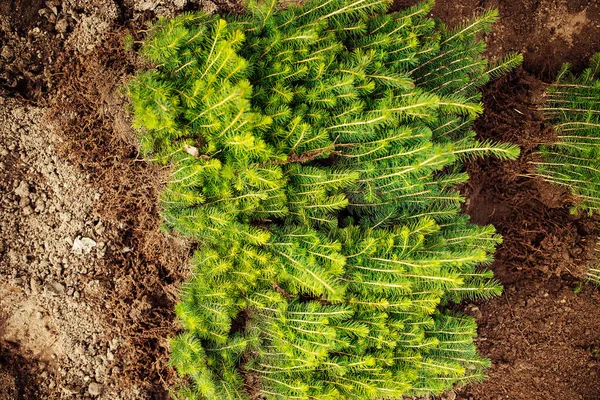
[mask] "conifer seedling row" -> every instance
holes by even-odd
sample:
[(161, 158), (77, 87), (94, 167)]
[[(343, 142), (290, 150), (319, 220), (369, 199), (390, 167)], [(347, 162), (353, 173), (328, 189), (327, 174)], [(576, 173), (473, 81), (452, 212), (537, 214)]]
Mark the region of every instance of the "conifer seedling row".
[(172, 166), (172, 177), (161, 198), (165, 226), (199, 243), (191, 261), (193, 275), (183, 286), (182, 299), (175, 310), (186, 331), (172, 341), (172, 363), (190, 382), (177, 396), (192, 399), (396, 399), (406, 395), (432, 394), (482, 377), (488, 361), (478, 356), (473, 341), (477, 326), (472, 318), (441, 309), (450, 302), (491, 297), (502, 290), (486, 268), (500, 239), (491, 226), (474, 226), (459, 210), (463, 200), (456, 187), (468, 179), (461, 163), (470, 158), (490, 155), (513, 159), (519, 150), (509, 145), (476, 140), (472, 124), (482, 110), (479, 87), (517, 65), (522, 58), (513, 54), (491, 66), (482, 55), (485, 47), (479, 36), (490, 30), (498, 15), (493, 9), (452, 30), (427, 16), (433, 4), (429, 1), (399, 12), (389, 12), (389, 0), (317, 0), (283, 9), (275, 0), (249, 3), (243, 16), (188, 13), (154, 24), (140, 51), (154, 67), (138, 73), (128, 87), (136, 127), (140, 130), (142, 151), (150, 159)]
[(546, 103), (540, 108), (552, 124), (558, 135), (555, 144), (540, 146), (539, 156), (540, 160), (536, 162), (538, 175), (551, 182), (568, 187), (575, 196), (576, 202), (573, 212), (585, 211), (591, 214), (600, 212), (600, 53), (591, 58), (590, 67), (577, 77), (571, 73), (569, 64), (564, 64), (555, 82), (548, 87)]
[[(600, 210), (600, 52), (591, 58), (589, 67), (578, 77), (570, 71), (570, 64), (564, 64), (555, 82), (548, 87), (546, 103), (540, 108), (551, 122), (557, 134), (556, 143), (540, 146), (537, 163), (537, 175), (548, 181), (568, 188), (574, 196), (575, 202), (572, 213), (585, 212), (589, 214), (597, 214)], [(600, 284), (600, 266), (592, 266), (588, 273), (590, 279)]]

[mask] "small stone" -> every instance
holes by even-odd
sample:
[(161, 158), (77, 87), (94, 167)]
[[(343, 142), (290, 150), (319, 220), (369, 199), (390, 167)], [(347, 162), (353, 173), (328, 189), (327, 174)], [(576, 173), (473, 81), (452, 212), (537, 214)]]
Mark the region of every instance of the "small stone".
[(456, 392), (452, 390), (450, 390), (442, 395), (441, 399), (444, 400), (455, 400), (457, 396)]
[(19, 202), (19, 206), (20, 208), (24, 208), (30, 205), (30, 199), (27, 197), (21, 197)]
[(479, 308), (475, 305), (471, 305), (468, 309), (470, 315), (474, 317), (476, 319), (481, 319), (482, 317), (482, 313)]
[(44, 2), (44, 3), (47, 8), (50, 8), (58, 6), (60, 3), (60, 1), (56, 0), (48, 0)]
[[(102, 235), (104, 233), (105, 229), (105, 228), (102, 223), (102, 221), (100, 221), (95, 225), (94, 229), (98, 235)], [(98, 197), (99, 199), (99, 196)]]
[(38, 283), (35, 277), (31, 277), (30, 282), (31, 293), (35, 294), (39, 293), (39, 288)]
[(3, 48), (0, 54), (1, 57), (7, 61), (9, 61), (13, 59), (14, 57), (14, 53), (10, 47), (8, 46), (3, 46)]
[(66, 32), (68, 27), (68, 23), (66, 19), (62, 19), (58, 21), (57, 21), (55, 25), (55, 27), (56, 31), (60, 33), (64, 33)]
[(28, 197), (30, 193), (29, 187), (27, 183), (25, 181), (21, 181), (18, 186), (15, 190), (15, 194), (16, 194), (21, 197)]
[(53, 293), (59, 295), (63, 295), (65, 292), (65, 286), (60, 283), (56, 282), (49, 282), (46, 286), (47, 289)]
[(193, 156), (194, 157), (199, 157), (199, 151), (197, 147), (191, 146), (187, 144), (184, 144), (184, 148), (185, 152)]
[(85, 237), (77, 237), (73, 243), (72, 249), (72, 253), (79, 255), (85, 254), (89, 254), (92, 250), (97, 244), (93, 239)]

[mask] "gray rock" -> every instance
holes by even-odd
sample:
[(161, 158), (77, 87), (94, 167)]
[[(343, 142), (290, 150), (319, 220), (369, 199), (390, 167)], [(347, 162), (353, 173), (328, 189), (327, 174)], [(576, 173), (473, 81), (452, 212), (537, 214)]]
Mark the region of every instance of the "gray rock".
[(47, 290), (55, 294), (59, 295), (63, 295), (65, 292), (65, 286), (60, 283), (56, 282), (50, 282), (45, 286)]
[(102, 386), (95, 382), (92, 382), (88, 387), (88, 393), (92, 396), (98, 396), (100, 395), (102, 390)]
[(55, 27), (56, 31), (60, 33), (64, 33), (66, 32), (68, 27), (68, 23), (66, 19), (62, 19), (58, 21), (57, 20)]
[(28, 184), (24, 181), (21, 181), (18, 186), (15, 190), (15, 194), (19, 195), (21, 197), (28, 197), (30, 192)]

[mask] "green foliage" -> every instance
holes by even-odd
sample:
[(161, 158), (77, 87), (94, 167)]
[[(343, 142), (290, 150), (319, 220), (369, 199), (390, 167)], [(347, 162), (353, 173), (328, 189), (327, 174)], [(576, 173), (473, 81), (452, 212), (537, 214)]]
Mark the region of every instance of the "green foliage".
[(552, 123), (558, 135), (557, 141), (551, 145), (541, 146), (538, 167), (538, 174), (548, 181), (568, 187), (576, 198), (576, 202), (573, 212), (584, 211), (591, 214), (600, 212), (600, 53), (591, 58), (590, 67), (578, 76), (573, 75), (568, 64), (563, 65), (556, 82), (549, 86), (547, 103), (541, 109)]
[(589, 279), (599, 285), (600, 285), (600, 268), (591, 268), (588, 270), (588, 274), (587, 274)]
[[(551, 122), (557, 134), (557, 141), (550, 145), (540, 146), (539, 157), (540, 161), (536, 162), (538, 175), (549, 181), (569, 188), (576, 201), (572, 210), (573, 214), (582, 211), (591, 214), (600, 212), (600, 52), (591, 58), (589, 68), (577, 77), (571, 72), (569, 64), (564, 64), (555, 83), (548, 87), (548, 99), (542, 110)], [(588, 272), (589, 279), (600, 284), (600, 268), (592, 267)]]
[(477, 355), (473, 342), (476, 329), (473, 319), (438, 311), (440, 305), (465, 298), (478, 299), (497, 295), (501, 288), (484, 269), (500, 239), (492, 227), (473, 226), (460, 212), (461, 197), (455, 187), (469, 178), (461, 169), (461, 161), (484, 154), (513, 159), (519, 152), (514, 147), (475, 140), (471, 123), (481, 111), (479, 86), (521, 61), (514, 55), (491, 67), (481, 55), (485, 45), (475, 38), (490, 29), (498, 14), (492, 10), (453, 30), (427, 17), (432, 1), (395, 13), (388, 13), (389, 0), (315, 0), (281, 11), (276, 0), (249, 3), (247, 15), (224, 17), (188, 13), (156, 24), (140, 50), (157, 68), (139, 73), (129, 86), (135, 126), (141, 128), (141, 147), (146, 156), (172, 166), (173, 176), (161, 199), (166, 226), (200, 242), (191, 262), (195, 275), (186, 283), (176, 312), (187, 332), (172, 341), (172, 362), (180, 374), (189, 376), (192, 383), (182, 396), (200, 399), (376, 399), (437, 393), (455, 384), (480, 379), (488, 362)]

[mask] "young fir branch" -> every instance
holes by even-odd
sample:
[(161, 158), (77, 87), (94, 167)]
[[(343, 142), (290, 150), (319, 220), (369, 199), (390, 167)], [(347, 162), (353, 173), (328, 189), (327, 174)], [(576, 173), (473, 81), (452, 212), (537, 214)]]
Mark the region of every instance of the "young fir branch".
[(245, 15), (224, 17), (190, 13), (154, 24), (140, 51), (157, 67), (137, 74), (128, 87), (136, 127), (140, 128), (142, 149), (148, 157), (173, 166), (172, 179), (161, 199), (166, 226), (200, 242), (191, 262), (193, 277), (185, 283), (176, 312), (186, 331), (172, 342), (172, 365), (192, 382), (180, 395), (190, 399), (374, 399), (438, 393), (454, 385), (482, 378), (487, 361), (478, 356), (473, 341), (476, 329), (473, 319), (437, 311), (446, 302), (490, 297), (499, 293), (500, 286), (482, 266), (490, 263), (495, 246), (501, 241), (492, 227), (473, 226), (460, 212), (461, 196), (453, 187), (469, 178), (460, 168), (465, 159), (490, 155), (514, 159), (519, 152), (514, 146), (474, 140), (473, 119), (482, 112), (479, 89), (484, 83), (520, 62), (517, 55), (491, 67), (483, 57), (484, 44), (476, 37), (489, 30), (498, 13), (489, 10), (454, 31), (427, 17), (434, 2), (428, 1), (401, 12), (387, 13), (391, 0), (314, 0), (282, 10), (277, 1), (250, 2)]
[(549, 86), (547, 100), (541, 109), (553, 125), (557, 133), (557, 142), (550, 145), (539, 146), (539, 160), (535, 162), (538, 175), (550, 182), (568, 187), (575, 198), (573, 212), (583, 211), (592, 214), (600, 211), (600, 53), (591, 58), (590, 67), (577, 77), (571, 73), (568, 64), (563, 65), (556, 82)]
[(590, 268), (588, 271), (587, 276), (591, 281), (599, 285), (600, 285), (600, 269), (598, 268)]
[[(587, 273), (587, 277), (593, 282), (600, 286), (600, 265), (594, 265), (589, 269)], [(600, 252), (600, 243), (599, 243), (597, 248), (596, 249), (597, 252)]]
[[(537, 174), (548, 181), (569, 188), (575, 199), (572, 213), (585, 212), (592, 214), (600, 212), (600, 52), (591, 58), (589, 67), (578, 76), (571, 73), (569, 64), (564, 64), (555, 83), (548, 87), (547, 101), (541, 109), (553, 125), (557, 133), (557, 141), (550, 145), (540, 146), (537, 164)], [(588, 271), (587, 276), (591, 281), (600, 284), (600, 268), (593, 266)]]

